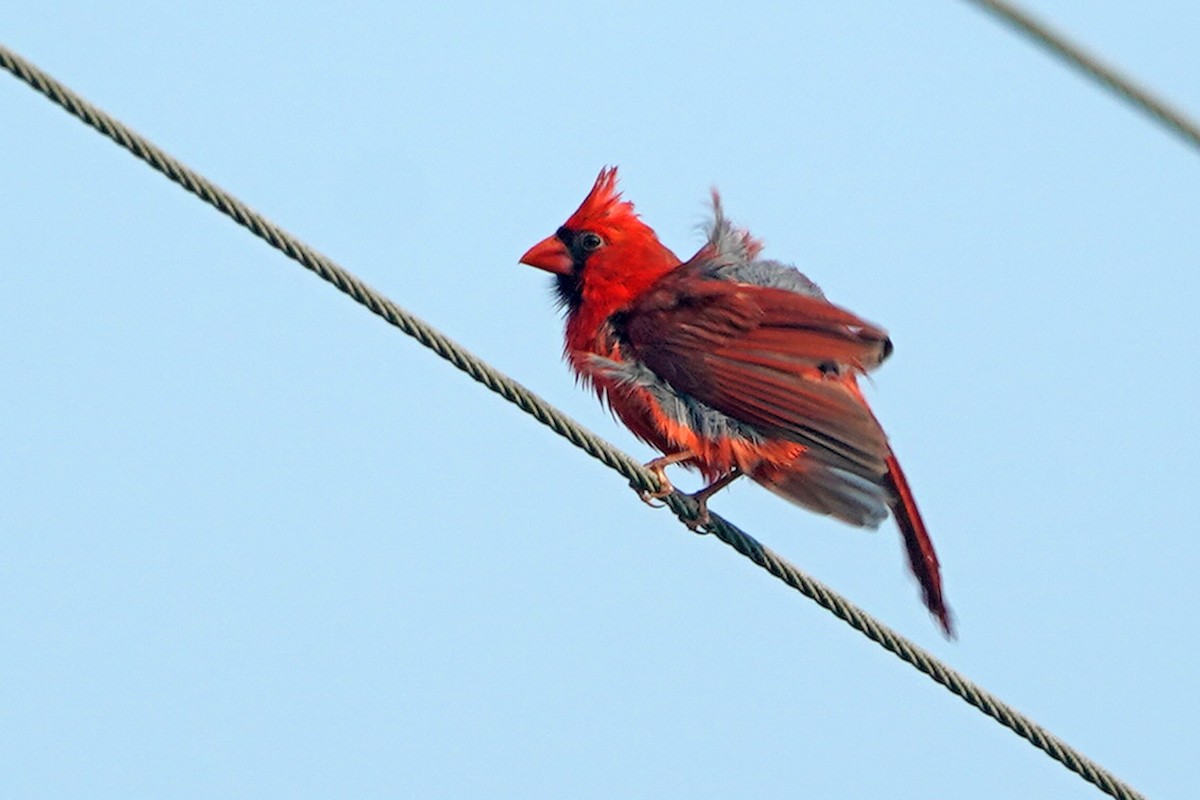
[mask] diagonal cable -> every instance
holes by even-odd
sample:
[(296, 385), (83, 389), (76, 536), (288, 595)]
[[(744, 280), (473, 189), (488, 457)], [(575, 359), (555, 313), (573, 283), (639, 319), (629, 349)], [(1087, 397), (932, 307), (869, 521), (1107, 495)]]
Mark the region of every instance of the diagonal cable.
[(1032, 14), (1005, 0), (967, 0), (973, 4), (989, 12), (1046, 48), (1052, 53), (1083, 72), (1187, 141), (1192, 146), (1200, 150), (1200, 125), (1176, 108), (1082, 47)]
[[(654, 476), (629, 456), (590, 431), (511, 378), (476, 357), (424, 321), (395, 304), (324, 255), (311, 248), (92, 104), (0, 43), (0, 66), (58, 105), (290, 257), (496, 393), (509, 400), (560, 435), (627, 478), (636, 490), (653, 491), (659, 488)], [(936, 657), (883, 624), (821, 582), (803, 572), (733, 524), (714, 513), (702, 528), (747, 558), (984, 713), (1014, 731), (1060, 763), (1114, 797), (1130, 800), (1142, 798), (1133, 788), (1030, 719), (940, 661)], [(698, 508), (692, 498), (675, 491), (664, 500), (681, 521), (694, 526)]]

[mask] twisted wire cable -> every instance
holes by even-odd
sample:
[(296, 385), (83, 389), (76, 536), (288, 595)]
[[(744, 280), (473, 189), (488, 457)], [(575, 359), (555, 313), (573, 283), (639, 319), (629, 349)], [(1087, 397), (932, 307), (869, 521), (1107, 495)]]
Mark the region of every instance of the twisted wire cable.
[(972, 4), (988, 12), (1104, 86), (1131, 105), (1149, 116), (1196, 148), (1200, 150), (1200, 124), (1188, 117), (1184, 113), (1082, 47), (1034, 15), (1005, 0), (967, 0)]

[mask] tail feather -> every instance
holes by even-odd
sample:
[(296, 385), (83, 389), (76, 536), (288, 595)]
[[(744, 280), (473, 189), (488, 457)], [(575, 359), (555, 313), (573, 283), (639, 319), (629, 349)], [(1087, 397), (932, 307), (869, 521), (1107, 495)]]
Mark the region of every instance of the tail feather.
[(895, 455), (890, 452), (886, 460), (888, 471), (885, 479), (893, 495), (890, 505), (894, 517), (903, 537), (911, 569), (922, 587), (924, 604), (940, 624), (947, 637), (951, 638), (955, 636), (953, 617), (944, 600), (939, 564), (932, 542), (927, 532), (908, 483)]
[(855, 526), (875, 528), (886, 518), (889, 508), (902, 535), (911, 570), (921, 586), (924, 603), (949, 638), (955, 637), (953, 617), (944, 599), (938, 559), (904, 474), (894, 454), (889, 449), (882, 465), (887, 468), (884, 474), (869, 478), (823, 462), (807, 453), (785, 466), (761, 465), (750, 473), (754, 480), (787, 500), (821, 514), (829, 515)]
[(844, 469), (828, 465), (817, 459), (804, 456), (782, 468), (761, 467), (752, 474), (756, 481), (778, 495), (798, 505), (820, 514), (829, 515), (855, 526), (876, 528), (887, 518), (889, 491), (875, 482)]

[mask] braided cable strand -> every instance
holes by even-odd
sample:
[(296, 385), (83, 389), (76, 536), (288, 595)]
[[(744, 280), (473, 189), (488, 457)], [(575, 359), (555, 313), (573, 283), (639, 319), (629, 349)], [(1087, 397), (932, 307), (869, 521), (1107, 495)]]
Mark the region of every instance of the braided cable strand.
[[(0, 44), (0, 66), (142, 160), (413, 338), (489, 389), (508, 400), (580, 448), (627, 478), (636, 490), (651, 491), (659, 489), (656, 478), (632, 458), (587, 429), (514, 380), (482, 361), (417, 317), (399, 307), (327, 257), (315, 251), (208, 180), (183, 165), (144, 138), (91, 104), (9, 49)], [(822, 583), (810, 577), (733, 524), (714, 513), (701, 529), (711, 534), (969, 703), (1020, 735), (1059, 762), (1114, 797), (1132, 800), (1142, 797), (1135, 790), (1019, 712), (977, 686), (921, 648), (878, 621)], [(664, 500), (681, 521), (694, 525), (698, 505), (692, 498), (675, 491)]]
[(824, 584), (803, 572), (728, 521), (714, 513), (706, 530), (773, 575), (835, 615), (876, 643), (925, 674), (965, 701), (1022, 737), (1054, 759), (1113, 797), (1125, 800), (1144, 800), (1144, 796), (1114, 775), (1026, 716), (948, 666), (927, 651), (880, 622)]
[(1194, 147), (1200, 148), (1200, 124), (1190, 119), (1183, 113), (1081, 47), (1033, 15), (1004, 0), (967, 0), (973, 4), (993, 14), (996, 18), (1013, 27), (1046, 48), (1055, 55), (1082, 71), (1183, 138)]

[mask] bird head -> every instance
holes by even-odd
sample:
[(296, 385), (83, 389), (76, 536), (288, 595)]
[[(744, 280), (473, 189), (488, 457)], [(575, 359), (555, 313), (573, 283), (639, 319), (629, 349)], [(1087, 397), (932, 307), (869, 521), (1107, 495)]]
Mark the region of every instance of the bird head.
[(679, 259), (659, 241), (653, 230), (640, 220), (631, 202), (622, 199), (617, 187), (617, 167), (607, 167), (601, 170), (591, 190), (580, 206), (554, 234), (537, 243), (521, 257), (520, 262), (555, 274), (558, 298), (573, 313), (587, 300), (617, 309), (639, 294), (661, 275), (679, 264)]

